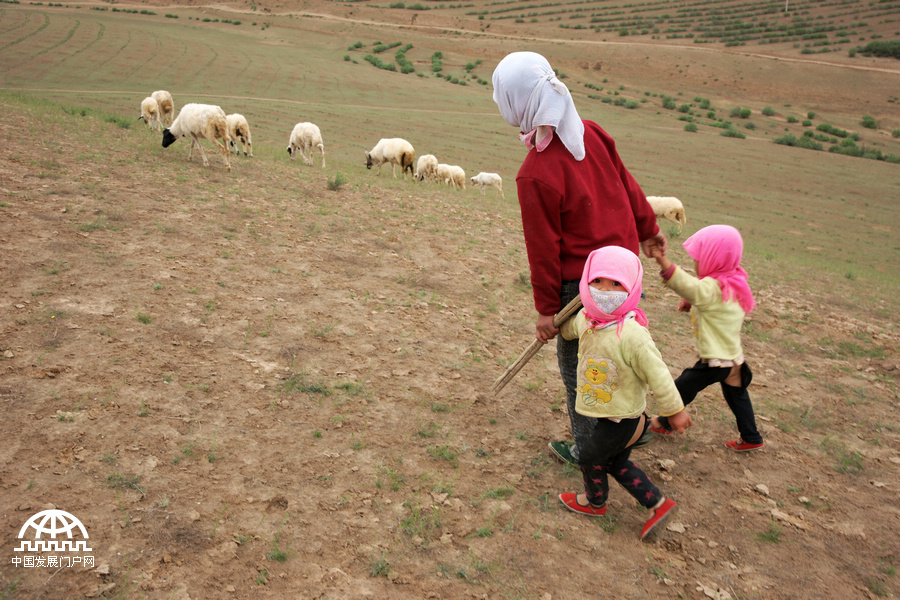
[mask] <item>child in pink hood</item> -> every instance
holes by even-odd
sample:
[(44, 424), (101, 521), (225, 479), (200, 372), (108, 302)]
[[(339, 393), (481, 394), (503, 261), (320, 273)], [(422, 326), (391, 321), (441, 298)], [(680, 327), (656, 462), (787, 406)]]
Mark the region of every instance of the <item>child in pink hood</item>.
[(617, 246), (608, 246), (593, 251), (587, 258), (579, 288), (584, 309), (561, 325), (560, 334), (567, 340), (578, 340), (577, 392), (575, 410), (590, 421), (589, 430), (576, 441), (580, 450), (578, 462), (583, 474), (584, 494), (565, 493), (558, 496), (568, 510), (590, 516), (605, 516), (610, 474), (651, 514), (641, 533), (642, 540), (672, 513), (677, 503), (666, 498), (647, 476), (630, 458), (631, 447), (646, 430), (648, 423), (645, 413), (647, 388), (652, 388), (661, 414), (666, 415), (673, 430), (681, 432), (692, 424), (670, 374), (646, 327), (648, 323), (643, 311), (637, 307), (641, 294), (643, 269), (639, 258), (630, 250)]
[[(696, 277), (691, 276), (671, 262), (660, 248), (650, 253), (658, 262), (665, 285), (683, 297), (678, 310), (691, 312), (699, 359), (695, 365), (687, 369), (674, 381), (685, 405), (690, 404), (699, 392), (715, 383), (720, 383), (725, 400), (736, 418), (740, 439), (726, 442), (726, 447), (734, 451), (745, 452), (762, 448), (764, 443), (756, 425), (752, 404), (747, 389), (753, 376), (743, 354), (740, 332), (745, 316), (756, 306), (747, 279), (747, 272), (740, 266), (743, 244), (739, 231), (729, 225), (711, 225), (698, 231), (683, 244), (689, 256), (694, 259)], [(662, 434), (672, 433), (672, 422), (663, 415), (652, 419), (650, 430)]]

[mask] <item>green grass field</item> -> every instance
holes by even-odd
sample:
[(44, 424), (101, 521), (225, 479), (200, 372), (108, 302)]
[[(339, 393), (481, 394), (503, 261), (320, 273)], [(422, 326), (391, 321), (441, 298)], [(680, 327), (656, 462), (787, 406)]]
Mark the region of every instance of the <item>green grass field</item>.
[[(408, 138), (420, 154), (431, 153), (474, 174), (482, 170), (499, 172), (507, 180), (507, 199), (417, 186), (415, 192), (450, 197), (463, 206), (478, 203), (506, 216), (517, 213), (513, 179), (524, 150), (496, 111), (487, 82), (497, 60), (506, 50), (530, 48), (545, 53), (565, 77), (583, 117), (596, 120), (614, 135), (624, 160), (649, 195), (678, 195), (686, 205), (689, 223), (682, 238), (708, 223), (731, 223), (743, 231), (747, 246), (747, 261), (757, 279), (801, 282), (825, 277), (831, 286), (867, 286), (878, 300), (893, 302), (899, 288), (894, 266), (900, 258), (895, 207), (900, 166), (885, 161), (851, 157), (773, 144), (775, 138), (830, 123), (858, 134), (860, 144), (900, 158), (900, 140), (888, 133), (898, 125), (885, 122), (876, 130), (865, 129), (857, 122), (864, 112), (881, 112), (895, 105), (881, 90), (900, 76), (834, 69), (828, 73), (836, 88), (858, 85), (859, 107), (785, 103), (778, 95), (765, 100), (766, 81), (824, 67), (782, 63), (774, 76), (771, 61), (729, 56), (716, 67), (723, 79), (731, 73), (747, 87), (746, 97), (721, 91), (706, 76), (649, 81), (643, 76), (628, 77), (620, 69), (603, 76), (583, 65), (576, 45), (531, 42), (517, 45), (474, 34), (425, 35), (417, 30), (287, 16), (241, 15), (241, 25), (202, 21), (209, 18), (236, 19), (234, 14), (185, 8), (154, 9), (155, 15), (98, 10), (5, 4), (0, 10), (0, 86), (7, 98), (36, 99), (74, 111), (85, 110), (116, 116), (138, 128), (139, 101), (155, 89), (170, 89), (178, 107), (188, 102), (215, 103), (246, 116), (252, 125), (257, 164), (288, 160), (284, 148), (294, 123), (313, 120), (323, 131), (330, 175), (343, 172), (354, 186), (377, 181), (363, 166), (363, 153), (382, 137)], [(409, 75), (374, 68), (363, 57), (373, 52), (376, 42), (413, 44), (406, 54), (417, 72)], [(617, 62), (676, 61), (670, 68), (698, 66), (688, 49), (682, 59), (660, 46), (630, 48), (618, 45), (608, 51)], [(167, 151), (157, 150), (161, 161), (183, 161), (184, 144)], [(725, 121), (747, 139), (725, 138), (713, 123)], [(378, 183), (398, 194), (414, 185), (383, 178)], [(434, 52), (441, 52), (441, 73), (467, 85), (454, 84), (432, 72)], [(633, 111), (602, 98), (630, 98), (638, 105)], [(731, 117), (733, 107), (749, 107), (749, 119)], [(698, 123), (698, 133), (684, 132), (685, 122)], [(666, 96), (682, 109), (663, 108)], [(395, 49), (378, 54), (389, 63)], [(78, 135), (68, 119), (66, 135)], [(814, 111), (811, 126), (799, 123)], [(37, 143), (23, 134), (17, 143)], [(775, 114), (761, 114), (770, 105)]]

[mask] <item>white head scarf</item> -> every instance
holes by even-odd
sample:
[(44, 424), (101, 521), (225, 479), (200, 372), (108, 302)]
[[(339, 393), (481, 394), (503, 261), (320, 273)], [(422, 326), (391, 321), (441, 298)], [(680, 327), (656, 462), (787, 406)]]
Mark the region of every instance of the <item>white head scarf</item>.
[(521, 132), (527, 136), (536, 130), (538, 126), (551, 126), (574, 158), (580, 162), (585, 156), (583, 137), (584, 126), (567, 87), (558, 79), (549, 63), (542, 55), (532, 52), (514, 52), (502, 59), (494, 71), (492, 81), (494, 89), (493, 96), (505, 121), (511, 125), (519, 127)]

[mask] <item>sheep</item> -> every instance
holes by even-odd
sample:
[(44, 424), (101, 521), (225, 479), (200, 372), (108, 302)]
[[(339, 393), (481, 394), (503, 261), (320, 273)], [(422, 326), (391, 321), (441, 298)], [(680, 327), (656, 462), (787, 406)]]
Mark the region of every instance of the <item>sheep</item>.
[(226, 124), (229, 136), (231, 139), (230, 144), (236, 154), (240, 154), (240, 150), (237, 145), (238, 141), (242, 144), (244, 155), (247, 156), (249, 151), (249, 156), (253, 157), (252, 148), (252, 143), (249, 125), (245, 117), (240, 114), (235, 113), (226, 116)]
[[(194, 145), (199, 146), (204, 166), (210, 166), (198, 137), (204, 137), (215, 145), (221, 152), (228, 171), (231, 170), (229, 159), (228, 145), (231, 139), (228, 133), (225, 114), (220, 106), (190, 103), (185, 105), (174, 120), (171, 126), (163, 131), (162, 147), (167, 147), (173, 143), (179, 138), (189, 135), (192, 140), (188, 159), (191, 161)], [(225, 143), (220, 144), (216, 138), (222, 138)]]
[(460, 188), (464, 190), (466, 189), (465, 176), (464, 170), (458, 166), (443, 164), (438, 164), (437, 171), (438, 180), (442, 182), (446, 185), (452, 185), (455, 189)]
[(159, 108), (158, 104), (155, 99), (151, 97), (148, 97), (141, 101), (141, 114), (138, 118), (138, 120), (144, 120), (148, 125), (151, 130), (158, 131), (162, 128), (160, 121)]
[(151, 97), (156, 100), (159, 107), (160, 118), (161, 122), (168, 126), (173, 123), (174, 115), (174, 102), (170, 93), (164, 90), (157, 90), (152, 93)]
[(407, 141), (401, 138), (382, 138), (371, 151), (365, 151), (367, 169), (371, 169), (374, 165), (378, 167), (378, 176), (381, 172), (381, 166), (388, 161), (391, 165), (393, 178), (396, 178), (395, 165), (401, 166), (402, 173), (405, 181), (407, 169), (413, 175), (413, 166), (415, 159), (415, 151), (412, 145)]
[(667, 197), (647, 196), (647, 200), (658, 218), (665, 218), (677, 224), (680, 232), (686, 222), (685, 211), (682, 203), (677, 197)]
[(502, 188), (502, 179), (498, 174), (494, 173), (480, 172), (479, 174), (470, 178), (470, 181), (473, 187), (477, 185), (480, 186), (482, 195), (485, 195), (485, 187), (492, 187), (498, 190), (501, 197), (505, 198)]
[(317, 147), (322, 155), (322, 168), (325, 169), (325, 154), (322, 136), (319, 127), (312, 123), (306, 122), (300, 122), (295, 125), (291, 134), (287, 151), (290, 154), (292, 161), (295, 157), (295, 152), (299, 149), (305, 163), (309, 165), (313, 165), (313, 152)]
[(417, 162), (416, 170), (413, 176), (415, 180), (420, 181), (424, 180), (426, 177), (434, 181), (437, 177), (437, 168), (438, 162), (436, 157), (431, 154), (427, 154), (420, 157)]

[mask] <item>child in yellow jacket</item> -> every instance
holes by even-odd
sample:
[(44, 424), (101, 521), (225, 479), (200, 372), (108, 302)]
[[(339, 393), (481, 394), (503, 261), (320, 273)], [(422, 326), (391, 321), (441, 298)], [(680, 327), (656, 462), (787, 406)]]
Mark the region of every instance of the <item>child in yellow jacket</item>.
[[(693, 277), (672, 263), (658, 247), (650, 253), (657, 260), (666, 286), (683, 298), (678, 310), (691, 312), (699, 359), (695, 365), (687, 369), (674, 381), (685, 405), (690, 404), (699, 392), (715, 383), (720, 383), (725, 400), (735, 417), (740, 437), (725, 444), (727, 448), (740, 452), (752, 451), (764, 447), (763, 439), (757, 428), (752, 404), (747, 389), (753, 376), (743, 354), (740, 332), (745, 316), (754, 308), (755, 302), (747, 280), (747, 272), (740, 266), (743, 244), (739, 231), (729, 225), (711, 225), (700, 230), (683, 243), (688, 254), (694, 260), (697, 277)], [(663, 415), (652, 419), (650, 430), (662, 434), (672, 433), (672, 422)]]
[(588, 433), (575, 440), (580, 450), (578, 462), (583, 474), (584, 494), (564, 493), (558, 497), (569, 510), (589, 516), (605, 516), (609, 489), (608, 476), (612, 476), (642, 505), (651, 511), (641, 533), (642, 540), (672, 513), (677, 503), (664, 497), (648, 477), (630, 458), (631, 445), (647, 430), (648, 422), (644, 413), (648, 388), (652, 388), (661, 413), (667, 416), (672, 428), (682, 433), (691, 423), (670, 374), (646, 327), (648, 323), (643, 311), (637, 308), (641, 295), (643, 269), (639, 258), (632, 252), (619, 246), (607, 246), (591, 252), (586, 262), (579, 289), (584, 309), (563, 324), (559, 331), (565, 339), (579, 339), (578, 358), (576, 412), (591, 419)]

